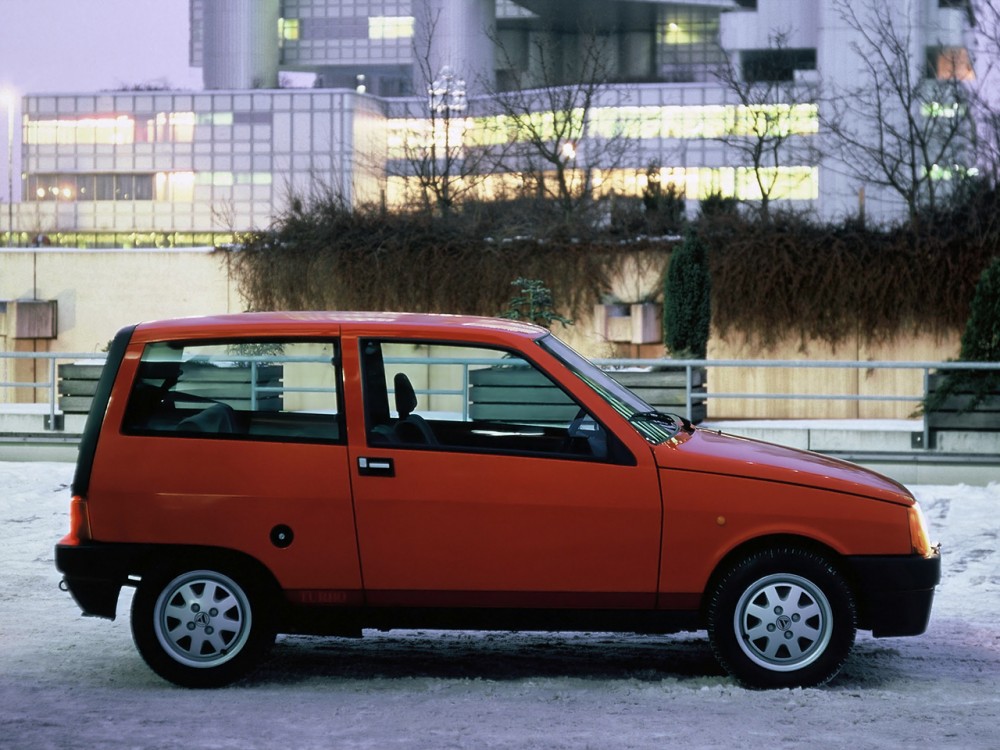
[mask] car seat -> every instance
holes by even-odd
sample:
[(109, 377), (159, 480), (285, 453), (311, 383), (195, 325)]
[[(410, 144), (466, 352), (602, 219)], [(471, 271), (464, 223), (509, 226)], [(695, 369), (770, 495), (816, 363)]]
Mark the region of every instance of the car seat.
[(429, 424), (419, 415), (412, 413), (418, 404), (415, 392), (409, 378), (403, 373), (397, 373), (393, 378), (395, 404), (399, 419), (395, 425), (394, 429), (399, 440), (404, 443), (416, 443), (437, 446), (438, 442)]

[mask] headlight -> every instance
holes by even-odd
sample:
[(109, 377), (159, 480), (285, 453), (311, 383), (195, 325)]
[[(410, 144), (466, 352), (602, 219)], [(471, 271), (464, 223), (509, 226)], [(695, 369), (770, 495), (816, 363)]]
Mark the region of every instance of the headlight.
[(925, 518), (918, 503), (916, 503), (908, 509), (908, 518), (912, 552), (923, 557), (927, 557), (931, 551), (931, 545), (927, 529)]

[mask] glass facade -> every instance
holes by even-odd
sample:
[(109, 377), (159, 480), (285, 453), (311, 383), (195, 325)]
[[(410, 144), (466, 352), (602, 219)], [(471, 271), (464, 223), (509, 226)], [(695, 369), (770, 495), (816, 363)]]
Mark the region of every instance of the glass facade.
[[(596, 107), (584, 124), (582, 109), (564, 114), (576, 122), (571, 130), (580, 134), (573, 151), (586, 149), (589, 141), (598, 147), (611, 141), (627, 142), (637, 154), (654, 155), (653, 160), (664, 164), (659, 170), (661, 184), (674, 184), (687, 198), (702, 199), (714, 194), (745, 200), (760, 199), (759, 177), (750, 166), (670, 164), (678, 142), (688, 142), (698, 146), (735, 137), (786, 136), (812, 137), (819, 131), (819, 115), (816, 103), (747, 106), (723, 104)], [(390, 205), (405, 205), (420, 193), (420, 180), (406, 174), (407, 166), (422, 163), (434, 148), (439, 156), (447, 150), (451, 158), (460, 158), (469, 150), (517, 144), (529, 136), (505, 115), (443, 118), (394, 118), (387, 121), (387, 154), (400, 168), (392, 169), (387, 194)], [(794, 164), (761, 171), (763, 182), (775, 185), (768, 195), (771, 200), (817, 200), (819, 187), (818, 168), (810, 164)], [(589, 178), (595, 195), (611, 193), (639, 197), (647, 185), (649, 168), (636, 165), (629, 168), (595, 169), (587, 176), (578, 170), (570, 179), (581, 186)], [(523, 176), (506, 160), (507, 170), (487, 161), (493, 173), (466, 177), (459, 182), (462, 190), (487, 200), (516, 194), (524, 189)], [(530, 131), (554, 141), (564, 124), (556, 120), (562, 112), (535, 114)], [(555, 180), (554, 172), (545, 173), (545, 180)]]
[[(422, 151), (484, 149), (522, 141), (516, 121), (499, 114), (445, 118), (387, 117), (382, 102), (350, 92), (323, 90), (254, 91), (29, 98), (24, 124), (26, 159), (25, 202), (88, 205), (130, 205), (134, 209), (77, 213), (77, 229), (117, 226), (202, 230), (266, 226), (292, 193), (309, 196), (319, 185), (359, 201), (386, 200), (390, 205), (404, 202), (414, 189), (404, 164)], [(584, 124), (582, 111), (567, 112), (580, 136), (579, 148), (617, 138), (634, 142), (639, 155), (633, 166), (595, 171), (591, 177), (594, 191), (641, 195), (649, 162), (662, 165), (662, 181), (679, 186), (690, 199), (717, 192), (751, 200), (757, 182), (738, 164), (713, 163), (706, 145), (725, 137), (757, 134), (761, 126), (784, 135), (811, 136), (818, 131), (817, 107), (810, 103), (751, 108), (721, 103), (658, 104), (595, 107)], [(774, 199), (814, 200), (818, 189), (814, 165), (790, 165), (777, 169)], [(472, 193), (486, 199), (510, 193), (522, 179), (516, 171), (482, 176)], [(558, 113), (535, 114), (533, 128), (556, 135)], [(668, 96), (669, 87), (650, 87), (636, 99)], [(670, 158), (677, 142), (691, 143), (682, 162)], [(705, 101), (713, 98), (708, 87), (686, 97)]]
[[(44, 231), (51, 226), (71, 227), (78, 232), (109, 230), (117, 237), (125, 230), (163, 234), (229, 231), (268, 226), (292, 194), (309, 195), (321, 184), (353, 201), (355, 195), (370, 200), (379, 194), (378, 177), (367, 164), (384, 146), (383, 103), (348, 91), (302, 89), (235, 92), (121, 92), (93, 95), (26, 97), (23, 124), (24, 152), (21, 214), (25, 225), (38, 226), (50, 239), (61, 233)], [(45, 207), (59, 205), (58, 216)], [(357, 132), (358, 123), (365, 123), (363, 136)]]

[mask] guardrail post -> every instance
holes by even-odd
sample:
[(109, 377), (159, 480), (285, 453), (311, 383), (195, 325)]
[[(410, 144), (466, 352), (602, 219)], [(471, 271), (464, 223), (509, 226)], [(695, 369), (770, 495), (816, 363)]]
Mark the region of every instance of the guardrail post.
[(685, 374), (686, 378), (685, 387), (685, 408), (686, 412), (685, 416), (688, 421), (693, 421), (693, 406), (692, 402), (693, 378), (693, 373), (691, 364), (687, 364), (685, 367)]
[(258, 362), (255, 360), (251, 361), (250, 384), (250, 406), (252, 412), (257, 410), (258, 395), (257, 388), (257, 374)]
[(463, 378), (462, 417), (463, 422), (469, 422), (470, 382), (470, 365), (467, 363), (463, 363), (462, 367), (463, 373)]
[(50, 430), (56, 430), (56, 415), (57, 393), (58, 389), (56, 359), (53, 356), (49, 361), (49, 418), (47, 428)]
[[(922, 446), (925, 451), (931, 449), (930, 440), (930, 435), (929, 418), (926, 407), (923, 411), (923, 425)], [(923, 390), (925, 398), (929, 397), (930, 377), (930, 368), (926, 366), (923, 370)]]

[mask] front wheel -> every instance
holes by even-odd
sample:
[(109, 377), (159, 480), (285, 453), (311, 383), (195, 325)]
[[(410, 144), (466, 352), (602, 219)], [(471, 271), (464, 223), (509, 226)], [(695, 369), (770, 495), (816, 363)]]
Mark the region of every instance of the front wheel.
[(142, 657), (157, 674), (174, 683), (188, 687), (216, 687), (230, 683), (246, 675), (258, 662), (273, 641), (264, 593), (250, 583), (252, 577), (225, 570), (220, 565), (192, 569), (167, 571), (145, 577), (140, 584), (133, 601), (131, 619), (133, 638)]
[(725, 669), (749, 687), (771, 688), (821, 685), (838, 673), (853, 647), (856, 631), (856, 606), (850, 589), (838, 571), (823, 557), (810, 551), (791, 548), (764, 551), (748, 556), (727, 570), (715, 587), (709, 600), (708, 617), (709, 638), (717, 658)]

